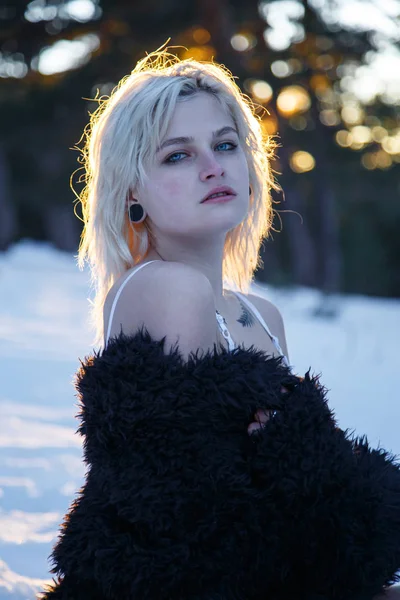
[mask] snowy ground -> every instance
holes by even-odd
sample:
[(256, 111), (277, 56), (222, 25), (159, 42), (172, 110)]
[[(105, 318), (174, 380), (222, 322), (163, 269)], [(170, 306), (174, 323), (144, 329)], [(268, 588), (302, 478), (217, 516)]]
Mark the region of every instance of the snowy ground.
[[(78, 270), (73, 256), (58, 252), (48, 245), (24, 241), (0, 257), (0, 600), (32, 600), (45, 583), (51, 580), (47, 558), (57, 535), (59, 524), (84, 479), (81, 440), (75, 433), (78, 423), (74, 416), (77, 409), (72, 380), (80, 359), (90, 354), (92, 334), (87, 325), (89, 274)], [(322, 373), (321, 382), (330, 390), (328, 396), (341, 426), (367, 435), (372, 445), (380, 445), (400, 456), (399, 418), (400, 410), (396, 385), (399, 372), (398, 338), (400, 319), (400, 300), (372, 299), (360, 296), (337, 297), (338, 317), (330, 319), (312, 316), (323, 301), (318, 293), (305, 289), (281, 290), (257, 285), (252, 291), (270, 298), (280, 309), (285, 321), (290, 361), (296, 373), (303, 375), (310, 367), (314, 373)]]

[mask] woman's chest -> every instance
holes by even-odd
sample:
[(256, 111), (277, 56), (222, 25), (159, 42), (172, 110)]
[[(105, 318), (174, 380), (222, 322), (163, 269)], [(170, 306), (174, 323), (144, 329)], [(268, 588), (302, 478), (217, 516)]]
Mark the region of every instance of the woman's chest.
[(257, 350), (262, 351), (268, 355), (273, 356), (279, 356), (280, 353), (265, 330), (260, 331), (244, 332), (240, 329), (229, 327), (229, 333), (232, 341), (230, 343), (228, 336), (225, 336), (217, 324), (217, 338), (223, 347), (232, 350), (232, 345), (235, 347), (241, 347), (246, 350), (252, 346)]
[[(231, 350), (235, 347), (239, 346), (247, 349), (254, 345), (255, 350), (260, 350), (269, 355), (275, 356), (280, 355), (280, 353), (272, 340), (270, 335), (257, 317), (238, 296), (238, 301), (231, 312), (224, 315), (217, 313), (216, 316), (217, 338), (224, 347)], [(269, 330), (274, 336), (274, 323), (268, 323)]]

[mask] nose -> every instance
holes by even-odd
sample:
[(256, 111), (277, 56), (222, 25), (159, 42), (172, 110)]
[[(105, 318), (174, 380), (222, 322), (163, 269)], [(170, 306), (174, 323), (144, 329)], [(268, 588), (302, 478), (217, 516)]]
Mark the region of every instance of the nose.
[(205, 160), (202, 168), (200, 174), (201, 181), (205, 181), (213, 177), (218, 177), (224, 175), (224, 169), (220, 163), (216, 160), (215, 155)]

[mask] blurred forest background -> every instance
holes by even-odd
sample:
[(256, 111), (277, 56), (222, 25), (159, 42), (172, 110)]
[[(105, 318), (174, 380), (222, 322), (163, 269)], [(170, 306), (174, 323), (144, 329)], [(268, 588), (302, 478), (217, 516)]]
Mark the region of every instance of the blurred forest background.
[[(77, 145), (96, 103), (92, 98), (108, 95), (121, 78), (132, 70), (139, 59), (169, 41), (168, 49), (183, 58), (214, 59), (231, 70), (242, 90), (263, 108), (263, 127), (278, 140), (277, 158), (273, 166), (284, 194), (274, 194), (276, 214), (272, 239), (264, 243), (262, 254), (265, 268), (257, 273), (258, 280), (281, 285), (294, 284), (316, 287), (326, 293), (347, 292), (400, 298), (400, 0), (68, 0), (0, 1), (0, 251), (23, 238), (51, 241), (57, 248), (76, 253), (82, 226), (79, 204), (70, 188), (70, 176), (79, 167)], [(72, 181), (77, 193), (81, 190), (78, 171)]]

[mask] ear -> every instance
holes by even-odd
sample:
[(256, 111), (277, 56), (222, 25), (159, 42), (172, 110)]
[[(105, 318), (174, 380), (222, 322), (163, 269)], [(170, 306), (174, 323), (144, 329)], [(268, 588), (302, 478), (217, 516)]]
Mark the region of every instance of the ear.
[(134, 195), (132, 190), (130, 189), (129, 188), (128, 193), (126, 199), (125, 205), (127, 209), (128, 209), (130, 205), (134, 202)]

